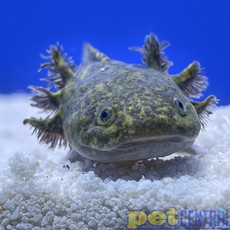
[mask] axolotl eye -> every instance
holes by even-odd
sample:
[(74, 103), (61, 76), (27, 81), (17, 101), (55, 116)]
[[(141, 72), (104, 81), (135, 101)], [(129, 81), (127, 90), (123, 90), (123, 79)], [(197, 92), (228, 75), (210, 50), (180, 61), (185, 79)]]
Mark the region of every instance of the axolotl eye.
[(101, 122), (105, 122), (109, 120), (112, 116), (112, 110), (108, 108), (103, 108), (101, 112), (100, 113), (100, 120)]
[(180, 99), (174, 98), (174, 102), (181, 116), (186, 116), (187, 114), (186, 108), (182, 101), (178, 100)]
[(104, 107), (98, 111), (96, 117), (97, 117), (96, 120), (98, 125), (107, 126), (111, 125), (115, 119), (116, 118), (116, 114), (114, 110), (110, 107)]

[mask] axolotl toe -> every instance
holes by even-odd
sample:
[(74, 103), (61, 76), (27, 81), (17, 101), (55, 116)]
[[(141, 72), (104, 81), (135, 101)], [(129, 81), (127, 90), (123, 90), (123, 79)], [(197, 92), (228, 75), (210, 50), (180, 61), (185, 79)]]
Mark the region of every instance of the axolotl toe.
[(24, 119), (24, 124), (31, 124), (40, 142), (47, 144), (51, 148), (58, 146), (68, 146), (82, 157), (101, 162), (112, 162), (138, 160), (166, 156), (178, 151), (189, 148), (194, 142), (210, 113), (210, 108), (216, 104), (217, 100), (215, 96), (210, 96), (200, 102), (195, 102), (190, 98), (199, 98), (207, 86), (207, 78), (203, 76), (198, 62), (193, 62), (179, 74), (170, 76), (167, 72), (171, 63), (163, 53), (163, 49), (167, 46), (167, 42), (159, 42), (155, 35), (151, 33), (145, 37), (144, 46), (132, 49), (143, 54), (143, 65), (127, 64), (121, 61), (113, 60), (87, 43), (84, 48), (83, 63), (76, 67), (71, 58), (69, 58), (60, 45), (50, 47), (48, 61), (42, 65), (40, 69), (49, 68), (49, 77), (44, 80), (53, 84), (57, 90), (53, 92), (43, 87), (30, 86), (35, 93), (32, 98), (32, 105), (51, 113), (46, 119), (34, 118)]

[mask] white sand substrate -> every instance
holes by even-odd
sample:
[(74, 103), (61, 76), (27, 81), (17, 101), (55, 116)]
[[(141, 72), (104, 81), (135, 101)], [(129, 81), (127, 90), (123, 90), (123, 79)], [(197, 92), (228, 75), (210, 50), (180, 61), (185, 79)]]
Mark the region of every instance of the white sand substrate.
[(37, 142), (36, 136), (31, 135), (32, 129), (22, 124), (23, 119), (32, 116), (40, 116), (35, 109), (29, 106), (28, 95), (16, 94), (8, 96), (0, 95), (0, 143), (1, 147), (0, 156), (0, 229), (126, 229), (128, 221), (127, 211), (140, 210), (147, 214), (155, 210), (167, 210), (171, 207), (181, 210), (230, 210), (230, 106), (218, 107), (211, 117), (205, 130), (201, 132), (195, 143), (197, 154), (187, 155), (179, 153), (164, 159), (155, 159), (123, 164), (110, 164), (94, 163), (90, 161), (71, 163), (65, 158), (69, 149), (56, 149), (52, 151)]

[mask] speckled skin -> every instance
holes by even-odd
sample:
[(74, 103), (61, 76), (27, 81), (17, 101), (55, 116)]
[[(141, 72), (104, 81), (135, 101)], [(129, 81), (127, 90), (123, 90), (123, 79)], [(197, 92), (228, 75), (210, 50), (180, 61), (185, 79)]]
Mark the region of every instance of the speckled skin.
[[(181, 82), (182, 77), (174, 79), (163, 70), (157, 68), (163, 66), (166, 62), (161, 63), (155, 62), (156, 69), (154, 66), (154, 61), (160, 61), (152, 54), (146, 58), (153, 58), (146, 63), (150, 66), (142, 66), (132, 65), (117, 61), (111, 60), (96, 50), (92, 50), (88, 55), (87, 60), (73, 71), (71, 73), (71, 69), (57, 54), (52, 57), (56, 66), (54, 73), (58, 73), (63, 85), (56, 87), (60, 89), (56, 94), (51, 95), (47, 90), (45, 94), (48, 99), (46, 107), (37, 103), (41, 101), (41, 95), (34, 98), (35, 106), (42, 108), (53, 108), (55, 115), (50, 119), (44, 120), (32, 118), (23, 121), (35, 127), (35, 131), (38, 130), (38, 136), (41, 142), (51, 143), (51, 147), (55, 147), (58, 141), (62, 144), (62, 141), (69, 144), (73, 152), (91, 160), (102, 162), (112, 162), (136, 160), (158, 157), (162, 157), (187, 148), (191, 146), (199, 133), (202, 123), (197, 112), (199, 106), (200, 112), (207, 111), (208, 100), (214, 100), (214, 97), (208, 98), (205, 102), (194, 104), (190, 100), (180, 87)], [(189, 78), (187, 72), (183, 77)], [(103, 117), (110, 118), (105, 121)], [(109, 110), (109, 117), (106, 116)]]
[[(63, 102), (60, 108), (62, 116), (65, 135), (72, 147), (83, 156), (93, 160), (102, 161), (115, 161), (134, 160), (167, 155), (187, 147), (193, 143), (199, 132), (201, 127), (197, 114), (193, 106), (178, 88), (176, 84), (166, 75), (151, 69), (126, 64), (121, 62), (113, 61), (106, 62), (94, 62), (85, 66), (80, 66), (76, 73), (79, 78), (74, 82), (69, 85), (63, 93)], [(110, 108), (113, 112), (112, 118), (106, 123), (100, 122), (99, 117), (100, 111), (104, 108)], [(175, 104), (175, 99), (179, 99), (186, 106), (186, 117)]]

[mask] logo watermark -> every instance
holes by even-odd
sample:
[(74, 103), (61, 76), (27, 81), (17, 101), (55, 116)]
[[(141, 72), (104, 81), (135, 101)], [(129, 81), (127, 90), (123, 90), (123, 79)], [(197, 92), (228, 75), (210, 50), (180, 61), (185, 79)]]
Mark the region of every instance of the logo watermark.
[(172, 207), (165, 211), (156, 210), (149, 213), (148, 214), (142, 211), (127, 211), (128, 219), (127, 229), (161, 229), (168, 227), (171, 229), (178, 229), (182, 228), (198, 229), (203, 228), (203, 229), (212, 227), (213, 228), (230, 229), (229, 214), (228, 210), (221, 209), (217, 210), (178, 210)]

